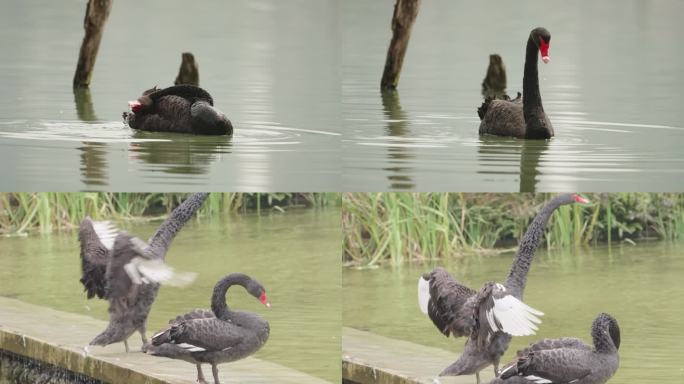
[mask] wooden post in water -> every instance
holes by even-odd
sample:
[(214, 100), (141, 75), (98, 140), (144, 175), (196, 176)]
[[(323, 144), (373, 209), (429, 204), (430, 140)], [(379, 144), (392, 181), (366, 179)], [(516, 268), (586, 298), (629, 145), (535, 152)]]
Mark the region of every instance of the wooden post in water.
[(400, 73), (410, 36), (411, 29), (419, 10), (420, 0), (396, 0), (392, 22), (392, 27), (393, 35), (388, 49), (386, 61), (381, 82), (381, 89), (396, 89), (399, 79)]
[(188, 84), (192, 85), (199, 86), (199, 77), (198, 66), (192, 53), (186, 52), (182, 54), (182, 60), (178, 75), (174, 83), (176, 85), (184, 84)]
[(73, 88), (83, 88), (89, 86), (104, 27), (112, 6), (112, 0), (89, 0), (87, 6), (84, 22), (85, 35), (81, 47), (76, 70), (73, 81)]

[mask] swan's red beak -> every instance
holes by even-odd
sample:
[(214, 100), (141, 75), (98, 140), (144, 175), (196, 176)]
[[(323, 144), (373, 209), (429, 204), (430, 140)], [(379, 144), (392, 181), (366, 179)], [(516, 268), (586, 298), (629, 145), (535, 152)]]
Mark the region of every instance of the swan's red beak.
[(548, 53), (549, 46), (550, 44), (546, 42), (542, 39), (540, 39), (540, 52), (542, 57), (542, 61), (547, 64), (550, 60)]
[(139, 100), (135, 100), (133, 101), (129, 101), (128, 103), (130, 108), (133, 113), (138, 113), (140, 110), (142, 106), (142, 105)]
[(577, 203), (586, 204), (590, 203), (591, 202), (587, 199), (579, 195), (574, 195), (575, 200)]
[(270, 308), (271, 306), (265, 293), (265, 292), (260, 295), (259, 300), (265, 306)]

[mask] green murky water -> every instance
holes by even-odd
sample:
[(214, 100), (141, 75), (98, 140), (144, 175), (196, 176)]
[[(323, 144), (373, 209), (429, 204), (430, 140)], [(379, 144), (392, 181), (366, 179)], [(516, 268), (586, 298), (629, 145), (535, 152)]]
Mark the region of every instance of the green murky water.
[[(0, 75), (3, 91), (0, 100), (0, 164), (0, 189), (8, 191), (40, 190), (65, 191), (102, 189), (162, 191), (193, 190), (267, 191), (284, 190), (336, 190), (339, 183), (340, 89), (337, 69), (339, 48), (336, 17), (337, 2), (329, 0), (286, 2), (274, 0), (214, 0), (202, 2), (201, 8), (182, 0), (150, 1), (116, 0), (106, 25), (91, 84), (91, 98), (73, 94), (71, 85), (81, 42), (86, 2), (61, 3), (29, 0), (18, 2), (4, 2), (0, 14), (0, 35), (0, 50), (3, 54)], [(236, 130), (233, 137), (196, 137), (189, 135), (135, 132), (123, 125), (121, 114), (128, 108), (126, 103), (154, 85), (162, 87), (172, 85), (180, 66), (181, 52), (192, 51), (199, 65), (200, 85), (212, 94), (216, 106), (230, 118)]]
[[(590, 343), (589, 329), (594, 318), (601, 311), (615, 315), (621, 329), (620, 367), (611, 382), (632, 384), (655, 383), (681, 383), (684, 378), (684, 364), (681, 359), (684, 343), (681, 327), (684, 310), (681, 299), (684, 295), (684, 243), (656, 243), (634, 246), (597, 247), (564, 252), (540, 250), (533, 263), (525, 293), (525, 302), (545, 312), (538, 335), (514, 339), (502, 361), (510, 361), (517, 349), (541, 338), (548, 337), (577, 336)], [(454, 351), (454, 361), (463, 348), (464, 339), (447, 339), (438, 332), (428, 318), (421, 313), (417, 305), (416, 288), (418, 276), (434, 266), (407, 266), (397, 268), (383, 268), (372, 270), (357, 270), (347, 269), (343, 270), (343, 325), (373, 332), (395, 338)], [(470, 287), (479, 288), (484, 282), (492, 280), (503, 281), (507, 275), (513, 256), (512, 252), (492, 257), (471, 257), (445, 263), (452, 274)]]
[[(178, 270), (199, 272), (198, 278), (191, 286), (184, 288), (162, 287), (150, 314), (148, 329), (150, 333), (162, 328), (169, 319), (194, 308), (209, 308), (212, 288), (216, 281), (228, 273), (240, 271), (248, 274), (260, 281), (266, 289), (273, 308), (267, 309), (238, 287), (228, 293), (228, 304), (234, 308), (256, 312), (264, 316), (272, 327), (268, 343), (254, 356), (284, 365), (333, 382), (340, 381), (340, 290), (339, 248), (340, 242), (339, 211), (332, 209), (321, 211), (305, 210), (259, 216), (235, 216), (189, 223), (177, 236), (167, 256), (167, 262)], [(87, 300), (79, 283), (80, 273), (79, 249), (75, 233), (42, 237), (14, 238), (0, 238), (0, 295), (12, 297), (25, 301), (107, 320), (107, 303), (100, 300)], [(126, 229), (143, 238), (149, 237), (160, 223), (140, 225), (122, 225)]]

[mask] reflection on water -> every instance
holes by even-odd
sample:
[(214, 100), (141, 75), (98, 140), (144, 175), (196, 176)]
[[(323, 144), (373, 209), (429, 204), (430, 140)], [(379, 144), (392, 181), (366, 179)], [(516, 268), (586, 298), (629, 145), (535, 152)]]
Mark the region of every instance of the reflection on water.
[[(519, 192), (535, 192), (541, 175), (539, 168), (541, 156), (548, 150), (549, 142), (544, 140), (520, 140), (486, 135), (479, 138), (480, 144), (478, 147), (478, 173), (485, 175), (497, 175), (503, 173), (508, 173), (517, 177), (519, 181)], [(517, 163), (519, 166), (516, 170)]]
[[(306, 0), (287, 4), (276, 0), (248, 1), (207, 0), (201, 11), (188, 13), (186, 1), (144, 2), (122, 0), (112, 9), (101, 43), (90, 90), (72, 91), (72, 80), (83, 32), (84, 4), (67, 7), (35, 0), (7, 3), (0, 15), (0, 32), (5, 36), (23, 36), (16, 44), (3, 44), (5, 70), (0, 72), (4, 98), (0, 99), (0, 163), (8, 165), (0, 169), (1, 190), (69, 190), (82, 189), (153, 190), (202, 189), (242, 191), (284, 190), (338, 190), (340, 169), (339, 156), (341, 127), (337, 17), (337, 1)], [(125, 103), (153, 85), (170, 86), (178, 72), (178, 54), (189, 49), (199, 60), (202, 87), (211, 93), (218, 109), (226, 113), (235, 126), (235, 138), (194, 139), (162, 134), (152, 135), (144, 142), (121, 122), (121, 113), (128, 107)], [(96, 145), (98, 162), (91, 161), (91, 150)]]
[[(267, 290), (272, 307), (268, 310), (250, 296), (237, 290), (228, 294), (228, 302), (233, 308), (257, 312), (269, 321), (271, 328), (269, 342), (254, 356), (281, 364), (336, 383), (340, 383), (340, 323), (339, 210), (292, 210), (284, 214), (257, 216), (239, 216), (189, 222), (174, 241), (165, 260), (177, 270), (199, 272), (196, 281), (186, 288), (162, 287), (150, 313), (148, 333), (163, 328), (169, 319), (195, 308), (209, 308), (211, 290), (218, 279), (231, 272), (243, 272), (257, 279)], [(0, 295), (106, 320), (107, 316), (107, 303), (100, 300), (87, 300), (79, 283), (80, 273), (78, 242), (75, 233), (42, 237), (32, 236), (25, 238), (0, 238)], [(146, 224), (121, 224), (126, 230), (142, 238), (151, 237), (159, 222)], [(194, 368), (188, 365), (188, 375), (194, 375)], [(107, 348), (120, 351), (115, 344)]]
[[(392, 173), (387, 176), (390, 183), (390, 188), (395, 189), (411, 189), (416, 186), (411, 180), (410, 174), (411, 170), (410, 163), (414, 156), (410, 153), (410, 148), (402, 145), (387, 146), (387, 155), (391, 166), (383, 169)], [(403, 111), (400, 103), (399, 92), (395, 90), (381, 90), (382, 102), (387, 124), (386, 133), (389, 140), (395, 137), (400, 139), (410, 135), (410, 125), (406, 113)]]
[[(678, 15), (684, 13), (684, 2), (673, 0), (654, 1), (588, 0), (555, 3), (551, 13), (547, 2), (540, 0), (500, 3), (435, 0), (422, 6), (413, 28), (399, 86), (404, 123), (411, 128), (402, 137), (401, 144), (410, 143), (411, 158), (403, 159), (400, 169), (391, 167), (395, 138), (384, 135), (387, 124), (386, 104), (375, 98), (390, 36), (389, 24), (394, 0), (348, 0), (341, 3), (341, 24), (354, 27), (342, 29), (342, 95), (345, 131), (344, 174), (352, 190), (372, 190), (399, 189), (389, 177), (409, 176), (417, 190), (456, 190), (467, 191), (650, 190), (677, 191), (684, 188), (684, 114), (681, 107), (681, 91), (684, 87), (684, 46), (678, 41), (684, 30)], [(481, 82), (490, 54), (499, 53), (506, 65), (508, 94), (514, 97), (522, 88), (525, 43), (532, 28), (541, 24), (551, 31), (550, 64), (540, 64), (540, 88), (545, 110), (554, 125), (556, 135), (545, 148), (511, 141), (494, 144), (478, 137), (479, 120), (476, 111), (482, 101)]]
[(81, 152), (81, 167), (82, 179), (85, 184), (92, 186), (98, 186), (106, 187), (108, 178), (106, 156), (106, 147), (104, 143), (90, 142), (83, 142), (83, 145), (79, 149)]
[(74, 88), (73, 90), (76, 109), (77, 114), (78, 118), (84, 122), (93, 122), (98, 120), (93, 105), (91, 92), (89, 88)]
[[(589, 331), (593, 319), (600, 312), (612, 313), (619, 322), (622, 338), (620, 349), (620, 367), (611, 382), (630, 384), (680, 383), (684, 378), (680, 358), (684, 343), (680, 330), (684, 307), (674, 304), (671, 298), (680, 298), (684, 293), (681, 277), (684, 272), (684, 243), (656, 243), (634, 246), (608, 246), (570, 251), (539, 251), (532, 265), (525, 293), (525, 301), (546, 314), (536, 336), (514, 338), (502, 361), (511, 361), (517, 349), (542, 338), (555, 338), (572, 335), (591, 343)], [(444, 338), (420, 311), (417, 302), (416, 283), (419, 275), (437, 265), (404, 266), (369, 270), (343, 270), (343, 325), (365, 330), (395, 338), (453, 351), (455, 359), (462, 350), (465, 339)], [(506, 278), (514, 255), (510, 252), (492, 257), (467, 256), (459, 260), (446, 260), (438, 265), (444, 265), (458, 280), (473, 288), (478, 288), (485, 282), (493, 280), (502, 281)]]

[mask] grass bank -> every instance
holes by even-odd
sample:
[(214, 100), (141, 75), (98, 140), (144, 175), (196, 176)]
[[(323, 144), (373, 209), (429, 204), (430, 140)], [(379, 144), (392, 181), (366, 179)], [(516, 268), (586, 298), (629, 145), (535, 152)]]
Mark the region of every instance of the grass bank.
[[(190, 194), (184, 193), (47, 193), (0, 193), (0, 234), (12, 234), (34, 232), (48, 233), (57, 230), (71, 229), (77, 226), (86, 215), (97, 219), (114, 219), (121, 220), (148, 217), (156, 217), (168, 214)], [(267, 210), (283, 211), (287, 209), (306, 207), (319, 207), (339, 205), (340, 197), (339, 193), (212, 193), (199, 211), (199, 215), (206, 216)]]
[[(434, 193), (344, 193), (342, 197), (344, 244), (344, 262), (360, 265), (370, 265), (381, 262), (401, 263), (407, 260), (427, 260), (458, 256), (468, 252), (488, 250), (499, 246), (516, 244), (542, 205), (552, 198), (554, 194)], [(684, 234), (684, 194), (666, 193), (601, 193), (584, 195), (592, 202), (588, 205), (570, 205), (559, 208), (549, 222), (545, 238), (547, 247), (563, 247), (600, 242), (623, 241), (633, 242), (644, 238), (675, 239)]]

